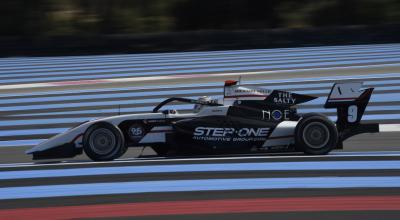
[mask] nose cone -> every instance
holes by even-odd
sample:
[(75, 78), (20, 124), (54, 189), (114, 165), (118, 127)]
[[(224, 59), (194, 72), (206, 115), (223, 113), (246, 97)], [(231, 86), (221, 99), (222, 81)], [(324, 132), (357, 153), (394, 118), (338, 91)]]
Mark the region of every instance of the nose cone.
[(64, 158), (73, 157), (78, 154), (82, 153), (82, 148), (77, 148), (74, 141), (82, 135), (79, 129), (72, 129), (65, 132), (55, 136), (39, 144), (31, 149), (26, 151), (26, 154), (32, 154), (34, 159), (43, 159)]
[(82, 153), (82, 148), (76, 148), (74, 143), (65, 143), (65, 144), (54, 146), (54, 147), (39, 151), (32, 149), (31, 149), (29, 154), (33, 154), (33, 160), (51, 159), (66, 158), (70, 158)]
[(65, 137), (61, 137), (61, 135), (60, 135), (43, 142), (38, 145), (27, 151), (25, 152), (28, 154), (32, 154), (34, 160), (45, 159), (66, 158), (70, 158), (82, 153), (82, 148), (77, 148), (75, 145), (74, 141), (69, 141), (65, 142)]
[(52, 143), (51, 139), (49, 139), (47, 140), (42, 142), (30, 149), (24, 152), (27, 154), (34, 154), (32, 153), (37, 152), (42, 151), (46, 149), (51, 148), (52, 144), (51, 141)]
[(66, 131), (65, 133), (60, 134), (53, 137), (47, 140), (42, 142), (34, 147), (26, 151), (26, 154), (33, 154), (33, 153), (42, 151), (50, 149), (55, 147), (56, 146), (64, 144), (68, 142), (64, 136), (66, 135)]

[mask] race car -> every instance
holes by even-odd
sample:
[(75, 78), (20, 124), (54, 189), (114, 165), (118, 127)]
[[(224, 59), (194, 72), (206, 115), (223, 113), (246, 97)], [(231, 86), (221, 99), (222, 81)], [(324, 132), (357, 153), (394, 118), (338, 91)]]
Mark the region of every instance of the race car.
[[(268, 89), (242, 85), (237, 80), (225, 81), (223, 98), (219, 100), (201, 96), (198, 100), (180, 97), (175, 97), (167, 99), (155, 107), (151, 113), (121, 115), (88, 121), (55, 136), (39, 144), (26, 152), (33, 155), (33, 159), (70, 158), (85, 152), (88, 157), (95, 161), (109, 161), (120, 157), (126, 152), (128, 147), (150, 147), (160, 156), (227, 154), (239, 153), (302, 152), (313, 155), (328, 154), (331, 150), (343, 148), (343, 142), (348, 138), (357, 134), (379, 132), (379, 124), (373, 123), (360, 123), (362, 117), (372, 94), (373, 88), (362, 89), (362, 82), (347, 82), (334, 84), (323, 108), (337, 108), (337, 119), (335, 123), (325, 115), (318, 113), (309, 113), (301, 114), (297, 112), (297, 105), (318, 98), (308, 95), (304, 95), (286, 91)], [(176, 101), (193, 104), (194, 108), (191, 112), (179, 113), (175, 110), (160, 110), (163, 106)]]

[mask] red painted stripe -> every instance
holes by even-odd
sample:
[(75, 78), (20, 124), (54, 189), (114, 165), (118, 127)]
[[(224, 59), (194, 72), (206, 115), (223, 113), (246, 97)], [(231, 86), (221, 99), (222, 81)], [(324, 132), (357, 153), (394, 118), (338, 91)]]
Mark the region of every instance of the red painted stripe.
[(400, 196), (332, 196), (330, 197), (308, 197), (286, 198), (266, 198), (244, 199), (210, 200), (184, 201), (149, 202), (117, 204), (88, 205), (56, 207), (36, 208), (10, 209), (0, 210), (0, 219), (63, 219), (86, 218), (111, 217), (127, 217), (150, 216), (198, 214), (248, 213), (293, 212), (328, 211), (381, 211), (385, 210), (400, 211)]

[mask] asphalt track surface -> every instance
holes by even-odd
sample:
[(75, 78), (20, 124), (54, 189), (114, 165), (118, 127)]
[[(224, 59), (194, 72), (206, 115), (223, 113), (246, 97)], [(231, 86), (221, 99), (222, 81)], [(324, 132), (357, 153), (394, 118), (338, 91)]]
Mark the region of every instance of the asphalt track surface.
[[(400, 219), (400, 140), (399, 136), (400, 102), (399, 96), (400, 84), (400, 45), (396, 44), (384, 45), (359, 45), (351, 46), (191, 53), (42, 58), (9, 58), (0, 60), (0, 186), (0, 219), (76, 219), (80, 218), (141, 219), (263, 219), (267, 218), (280, 219)], [(150, 149), (130, 149), (124, 157), (116, 161), (96, 163), (89, 161), (85, 155), (71, 159), (34, 163), (23, 152), (32, 145), (88, 118), (101, 117), (123, 113), (148, 112), (156, 102), (170, 96), (194, 97), (204, 95), (220, 96), (222, 82), (227, 79), (237, 79), (241, 74), (243, 83), (307, 93), (321, 97), (318, 101), (302, 107), (303, 111), (321, 111), (323, 100), (334, 81), (365, 81), (367, 86), (374, 86), (376, 89), (364, 119), (390, 125), (383, 133), (359, 135), (346, 141), (343, 151), (335, 151), (325, 156), (307, 156), (300, 154), (284, 155), (280, 154), (205, 156), (190, 158), (157, 158)], [(190, 106), (174, 105), (176, 109), (187, 110)], [(333, 118), (335, 112), (323, 112)]]

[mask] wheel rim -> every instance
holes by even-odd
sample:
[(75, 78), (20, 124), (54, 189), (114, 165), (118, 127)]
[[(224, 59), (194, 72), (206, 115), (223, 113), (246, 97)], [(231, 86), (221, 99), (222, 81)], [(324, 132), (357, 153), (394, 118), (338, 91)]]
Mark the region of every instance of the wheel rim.
[(304, 127), (303, 135), (303, 139), (306, 144), (311, 148), (316, 149), (320, 149), (326, 146), (326, 145), (329, 141), (330, 135), (328, 127), (324, 124), (319, 122), (311, 122)]
[(97, 154), (102, 155), (106, 155), (108, 154), (115, 148), (116, 144), (116, 138), (112, 131), (108, 129), (104, 128), (100, 128), (95, 130), (90, 134), (89, 141), (89, 145), (92, 150)]

